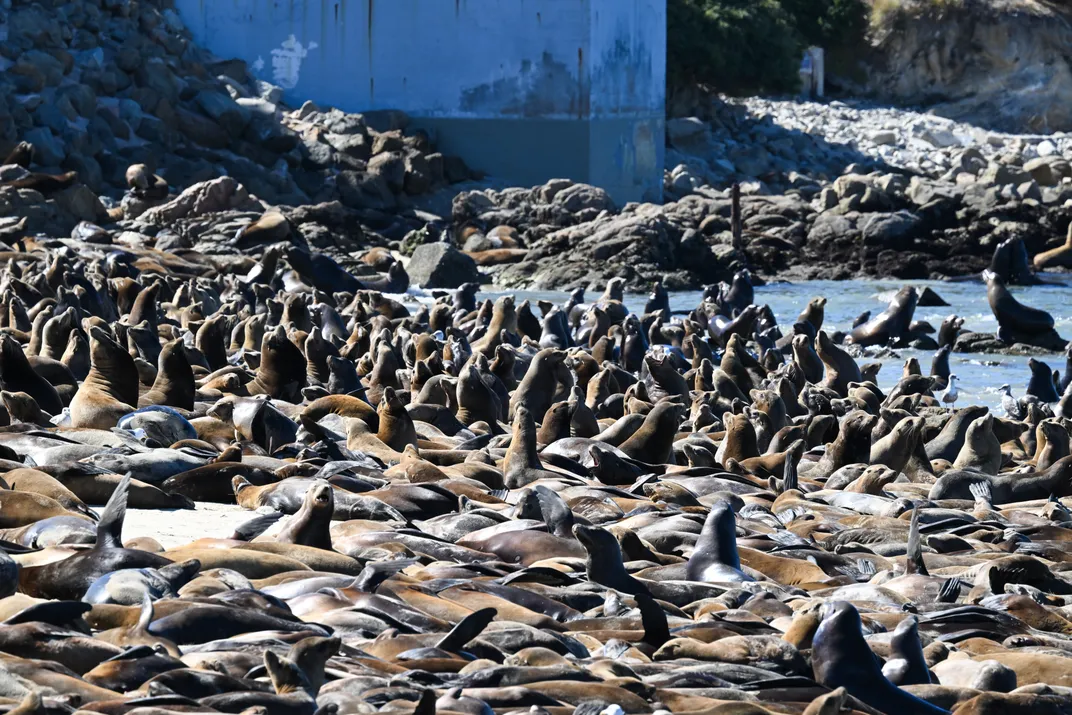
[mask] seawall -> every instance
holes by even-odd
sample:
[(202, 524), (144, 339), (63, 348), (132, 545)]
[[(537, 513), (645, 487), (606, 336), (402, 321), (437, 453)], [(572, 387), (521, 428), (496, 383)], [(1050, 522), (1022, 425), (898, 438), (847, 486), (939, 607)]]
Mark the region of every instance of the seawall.
[(176, 7), (196, 39), (219, 56), (245, 59), (256, 76), (282, 86), (289, 103), (297, 105), (306, 100), (351, 111), (401, 109), (418, 126), (431, 132), (442, 152), (461, 155), (471, 167), (524, 186), (561, 176), (602, 186), (619, 202), (661, 199), (664, 144), (666, 0), (176, 0)]

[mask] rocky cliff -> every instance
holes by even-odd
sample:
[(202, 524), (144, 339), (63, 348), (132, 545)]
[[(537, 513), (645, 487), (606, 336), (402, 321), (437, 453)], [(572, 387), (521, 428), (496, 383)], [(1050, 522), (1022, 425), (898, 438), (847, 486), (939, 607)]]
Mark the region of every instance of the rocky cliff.
[(1040, 2), (1036, 0), (874, 0), (873, 54), (865, 60), (868, 90), (880, 98), (902, 104), (928, 105), (935, 114), (1004, 131), (1045, 133), (1072, 130), (1072, 68), (1069, 51), (1072, 46), (1072, 12), (1066, 3)]

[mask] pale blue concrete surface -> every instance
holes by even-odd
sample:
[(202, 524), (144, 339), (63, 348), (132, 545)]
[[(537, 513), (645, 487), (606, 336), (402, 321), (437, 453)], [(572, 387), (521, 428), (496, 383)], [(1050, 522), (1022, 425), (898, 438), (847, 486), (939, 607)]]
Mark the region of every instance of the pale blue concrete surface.
[(399, 108), (433, 134), (443, 152), (459, 154), (473, 167), (518, 184), (536, 184), (559, 176), (604, 186), (619, 201), (661, 199), (664, 135), (666, 0), (175, 0), (177, 9), (198, 42), (220, 56), (244, 59), (257, 76), (281, 86), (289, 103), (297, 105), (306, 100), (355, 112)]

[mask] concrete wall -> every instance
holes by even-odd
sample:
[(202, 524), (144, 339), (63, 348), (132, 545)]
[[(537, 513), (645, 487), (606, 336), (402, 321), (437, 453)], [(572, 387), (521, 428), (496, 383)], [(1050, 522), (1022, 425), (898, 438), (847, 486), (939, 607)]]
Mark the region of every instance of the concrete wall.
[(560, 176), (604, 186), (620, 201), (661, 199), (664, 131), (666, 0), (176, 0), (176, 7), (197, 40), (221, 57), (242, 57), (257, 76), (284, 87), (289, 102), (297, 106), (306, 99), (351, 111), (401, 109), (434, 134), (442, 151), (461, 155), (471, 166), (519, 184), (534, 184)]

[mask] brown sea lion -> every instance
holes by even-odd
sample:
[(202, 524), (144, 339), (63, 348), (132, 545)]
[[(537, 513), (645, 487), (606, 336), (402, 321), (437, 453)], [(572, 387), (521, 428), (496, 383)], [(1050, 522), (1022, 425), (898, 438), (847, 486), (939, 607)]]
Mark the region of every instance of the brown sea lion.
[(121, 417), (135, 410), (138, 402), (139, 384), (137, 369), (129, 353), (101, 328), (93, 327), (90, 331), (91, 369), (89, 374), (80, 386), (70, 406), (71, 424), (75, 427), (84, 427), (100, 429), (109, 429), (115, 426)]
[(1070, 225), (1064, 242), (1061, 246), (1045, 251), (1039, 253), (1034, 257), (1033, 262), (1035, 269), (1040, 271), (1047, 268), (1058, 267), (1072, 267), (1072, 225)]

